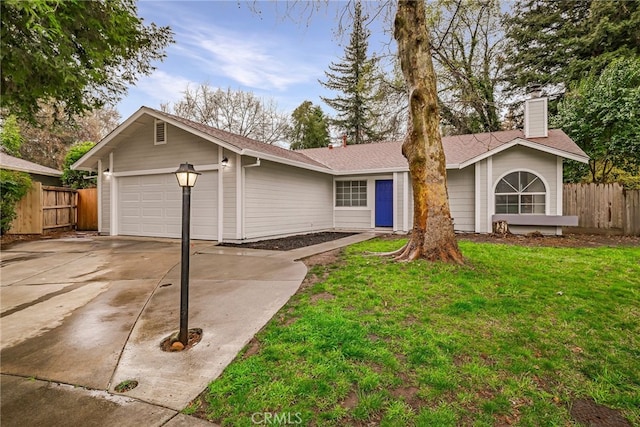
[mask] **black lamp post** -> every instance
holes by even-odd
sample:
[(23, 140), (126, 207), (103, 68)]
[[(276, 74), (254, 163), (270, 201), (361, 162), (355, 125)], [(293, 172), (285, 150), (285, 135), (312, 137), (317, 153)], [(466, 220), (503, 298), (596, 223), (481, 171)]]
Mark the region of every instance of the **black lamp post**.
[(188, 310), (189, 288), (189, 267), (190, 245), (190, 211), (191, 189), (195, 184), (199, 174), (190, 163), (183, 163), (175, 173), (179, 184), (183, 188), (182, 207), (182, 237), (181, 260), (181, 282), (180, 323), (179, 340), (185, 347), (188, 342)]

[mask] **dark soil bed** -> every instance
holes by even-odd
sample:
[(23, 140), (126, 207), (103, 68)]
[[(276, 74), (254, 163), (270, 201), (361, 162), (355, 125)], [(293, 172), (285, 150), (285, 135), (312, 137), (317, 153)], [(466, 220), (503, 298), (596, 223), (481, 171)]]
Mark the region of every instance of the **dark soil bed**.
[(337, 232), (322, 232), (320, 233), (316, 233), (292, 236), (283, 238), (258, 241), (254, 242), (237, 244), (231, 243), (222, 243), (218, 246), (238, 247), (269, 250), (286, 251), (314, 245), (350, 236), (357, 233)]

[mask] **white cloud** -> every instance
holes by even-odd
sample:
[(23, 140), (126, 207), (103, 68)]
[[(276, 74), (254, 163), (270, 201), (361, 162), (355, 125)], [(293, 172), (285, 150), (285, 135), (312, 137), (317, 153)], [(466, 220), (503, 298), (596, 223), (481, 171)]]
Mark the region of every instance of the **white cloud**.
[(156, 70), (152, 75), (141, 78), (136, 85), (137, 90), (143, 92), (146, 97), (158, 103), (170, 101), (174, 102), (183, 98), (183, 94), (187, 86), (195, 86), (197, 83), (178, 75), (173, 75), (161, 70)]
[(253, 33), (248, 34), (215, 26), (201, 27), (191, 26), (180, 28), (177, 32), (178, 41), (175, 48), (183, 55), (196, 60), (208, 73), (216, 74), (237, 82), (241, 85), (257, 89), (284, 91), (293, 85), (315, 81), (322, 69), (307, 62), (309, 58), (301, 57), (299, 52), (295, 52), (288, 47), (292, 44), (292, 40), (284, 40), (276, 34)]

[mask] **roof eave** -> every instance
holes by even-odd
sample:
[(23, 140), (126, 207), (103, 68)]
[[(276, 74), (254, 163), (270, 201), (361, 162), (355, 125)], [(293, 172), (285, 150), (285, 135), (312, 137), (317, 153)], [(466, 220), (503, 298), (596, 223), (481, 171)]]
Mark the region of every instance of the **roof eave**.
[(403, 172), (408, 172), (409, 170), (408, 166), (406, 167), (399, 167), (377, 168), (370, 169), (350, 170), (332, 170), (331, 173), (336, 176), (357, 175), (366, 175), (386, 173)]
[(571, 153), (558, 149), (524, 139), (520, 138), (517, 138), (512, 141), (501, 145), (491, 150), (485, 152), (480, 155), (467, 160), (459, 164), (461, 169), (504, 151), (517, 145), (520, 145), (568, 159), (575, 160), (584, 163), (588, 163), (589, 158), (577, 154)]
[(279, 156), (269, 154), (253, 150), (247, 149), (243, 149), (238, 152), (238, 154), (258, 158), (264, 160), (287, 165), (324, 173), (331, 173), (336, 172), (326, 167), (319, 165), (314, 165), (302, 162), (284, 158)]
[(23, 172), (35, 175), (40, 175), (47, 176), (56, 177), (58, 178), (62, 176), (62, 172), (55, 172), (38, 171), (26, 168), (17, 167), (13, 166), (2, 166), (3, 169), (13, 170), (14, 171)]
[[(242, 154), (242, 150), (237, 147), (215, 137), (183, 123), (168, 116), (159, 114), (153, 110), (143, 106), (108, 135), (98, 144), (72, 165), (70, 169), (79, 170), (93, 171), (98, 160), (96, 155), (127, 128), (142, 116), (146, 114), (156, 119), (161, 120), (183, 130), (198, 136), (204, 139), (215, 143), (232, 152)], [(91, 161), (90, 165), (85, 164)]]

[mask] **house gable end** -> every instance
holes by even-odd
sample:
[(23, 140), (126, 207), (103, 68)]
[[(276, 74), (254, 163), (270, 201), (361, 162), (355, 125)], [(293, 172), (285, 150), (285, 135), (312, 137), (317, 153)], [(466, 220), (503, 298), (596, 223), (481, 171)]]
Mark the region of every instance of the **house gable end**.
[(579, 155), (555, 148), (520, 138), (517, 138), (509, 142), (501, 145), (491, 150), (485, 152), (479, 155), (461, 163), (457, 166), (461, 169), (502, 152), (517, 146), (522, 146), (560, 157), (578, 161), (584, 163), (588, 163), (588, 157), (579, 156)]

